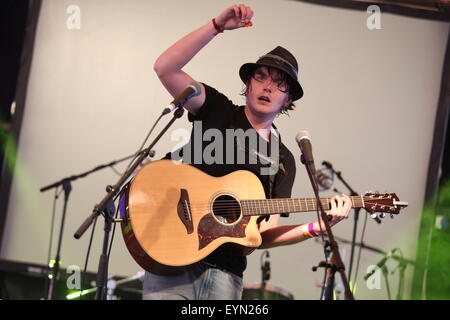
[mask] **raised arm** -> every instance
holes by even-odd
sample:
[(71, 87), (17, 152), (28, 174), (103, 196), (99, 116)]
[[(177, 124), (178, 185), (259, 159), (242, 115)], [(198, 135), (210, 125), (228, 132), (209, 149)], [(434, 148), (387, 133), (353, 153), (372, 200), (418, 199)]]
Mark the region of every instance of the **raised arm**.
[[(219, 33), (217, 29), (222, 30), (232, 30), (242, 27), (251, 20), (253, 13), (250, 7), (242, 5), (229, 6), (218, 16), (215, 19), (216, 27), (211, 21), (179, 40), (159, 56), (154, 65), (154, 69), (163, 85), (173, 97), (178, 96), (191, 82), (195, 81), (191, 76), (181, 69), (207, 44)], [(185, 107), (190, 113), (195, 114), (203, 104), (205, 99), (205, 91), (203, 87), (201, 94), (189, 100)]]

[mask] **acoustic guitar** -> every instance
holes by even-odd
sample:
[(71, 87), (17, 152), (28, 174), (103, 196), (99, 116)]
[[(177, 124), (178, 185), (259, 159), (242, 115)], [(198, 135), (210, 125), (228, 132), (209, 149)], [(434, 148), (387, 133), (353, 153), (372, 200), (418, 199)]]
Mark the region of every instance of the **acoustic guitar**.
[[(129, 251), (137, 263), (144, 269), (160, 275), (178, 274), (186, 267), (206, 257), (221, 245), (231, 245), (244, 255), (260, 246), (262, 241), (257, 225), (263, 218), (273, 214), (316, 211), (317, 202), (315, 198), (265, 199), (265, 193), (259, 178), (249, 171), (240, 170), (221, 177), (213, 177), (192, 166), (168, 160), (160, 160), (145, 165), (128, 185), (121, 191), (119, 205), (122, 220), (121, 227), (125, 242)], [(368, 193), (363, 196), (355, 196), (351, 197), (353, 207), (363, 207), (370, 212), (379, 212), (398, 214), (400, 209), (407, 206), (407, 202), (400, 202), (396, 194), (380, 194)], [(325, 210), (330, 209), (330, 198), (319, 199)]]

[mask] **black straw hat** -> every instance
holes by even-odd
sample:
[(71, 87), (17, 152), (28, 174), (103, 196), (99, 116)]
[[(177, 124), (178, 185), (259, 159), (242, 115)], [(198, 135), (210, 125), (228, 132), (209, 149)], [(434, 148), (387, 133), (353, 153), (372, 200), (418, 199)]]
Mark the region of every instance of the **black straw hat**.
[(245, 83), (253, 72), (257, 66), (265, 66), (275, 68), (284, 72), (293, 80), (294, 87), (289, 89), (293, 101), (300, 99), (303, 95), (303, 90), (298, 80), (298, 66), (297, 61), (293, 55), (287, 50), (281, 46), (277, 46), (277, 47), (265, 55), (259, 58), (256, 63), (247, 63), (241, 66), (239, 73), (241, 80)]

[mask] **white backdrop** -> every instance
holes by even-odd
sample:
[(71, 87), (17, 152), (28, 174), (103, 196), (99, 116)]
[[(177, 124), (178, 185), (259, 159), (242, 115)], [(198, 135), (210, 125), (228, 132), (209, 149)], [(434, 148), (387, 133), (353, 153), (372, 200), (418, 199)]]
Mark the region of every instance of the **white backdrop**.
[[(378, 190), (396, 193), (411, 205), (394, 220), (385, 219), (381, 225), (368, 220), (364, 243), (387, 251), (399, 247), (407, 258), (414, 259), (440, 82), (449, 24), (381, 13), (381, 30), (369, 30), (366, 25), (367, 13), (289, 1), (259, 0), (246, 3), (255, 10), (254, 27), (221, 33), (187, 65), (185, 70), (196, 79), (218, 88), (238, 104), (244, 104), (238, 72), (241, 64), (253, 61), (279, 44), (287, 48), (298, 57), (305, 95), (290, 116), (282, 116), (276, 121), (284, 141), (298, 161), (300, 153), (294, 139), (299, 130), (308, 130), (311, 134), (317, 167), (324, 160), (331, 161), (356, 191)], [(46, 264), (50, 229), (53, 192), (39, 193), (39, 187), (130, 154), (138, 147), (163, 107), (172, 99), (159, 82), (152, 68), (159, 54), (181, 37), (210, 20), (233, 1), (163, 1), (75, 0), (67, 1), (44, 0), (40, 16), (27, 96), (27, 101), (2, 248), (2, 259)], [(296, 299), (318, 299), (323, 271), (313, 273), (310, 268), (323, 259), (322, 246), (313, 239), (299, 244), (270, 250), (272, 276), (269, 283), (293, 293)], [(103, 196), (106, 185), (116, 183), (118, 176), (108, 169), (74, 182), (67, 213), (61, 254), (63, 267), (70, 265), (83, 266), (90, 233), (75, 241), (73, 234)], [(356, 295), (357, 299), (387, 299), (385, 280), (380, 281), (380, 288), (371, 290), (362, 279), (368, 266), (378, 262), (383, 256), (364, 250), (361, 255)], [(128, 254), (119, 231), (115, 238), (110, 264), (110, 273), (125, 276), (134, 275), (140, 268)], [(297, 175), (292, 197), (312, 197), (311, 188), (303, 166), (297, 161)], [(260, 250), (250, 256), (245, 282), (260, 282)], [(98, 225), (89, 267), (90, 272), (96, 270), (102, 242), (102, 227)], [(81, 15), (80, 29), (69, 29), (66, 25), (72, 14), (65, 12), (71, 4), (79, 7)], [(157, 158), (161, 157), (176, 144), (169, 132), (156, 146)], [(352, 217), (334, 228), (336, 236), (351, 239), (353, 223)], [(286, 224), (305, 223), (314, 220), (315, 213), (294, 215), (282, 221)], [(399, 276), (395, 262), (389, 261), (391, 293), (396, 295)], [(409, 297), (413, 268), (408, 266), (404, 293)], [(340, 244), (341, 253), (347, 265), (350, 253), (348, 245)], [(59, 201), (54, 240), (58, 234), (62, 205)], [(185, 117), (172, 128), (191, 128)], [(358, 230), (360, 235), (365, 217), (362, 213)], [(345, 187), (337, 183), (339, 190), (345, 191)]]

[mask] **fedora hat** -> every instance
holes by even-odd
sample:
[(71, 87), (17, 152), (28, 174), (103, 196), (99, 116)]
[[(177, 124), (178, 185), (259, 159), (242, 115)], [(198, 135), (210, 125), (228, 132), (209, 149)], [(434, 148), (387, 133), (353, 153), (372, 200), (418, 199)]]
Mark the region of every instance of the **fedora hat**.
[(277, 47), (265, 55), (261, 57), (254, 63), (247, 63), (242, 65), (239, 71), (240, 79), (245, 83), (249, 79), (251, 75), (258, 66), (263, 66), (275, 68), (284, 72), (292, 79), (293, 86), (289, 90), (293, 101), (300, 99), (303, 95), (303, 90), (298, 80), (298, 66), (297, 61), (293, 55), (287, 50), (281, 46), (277, 46)]

